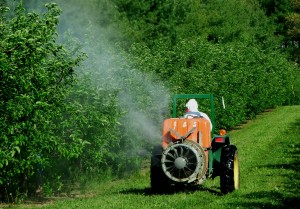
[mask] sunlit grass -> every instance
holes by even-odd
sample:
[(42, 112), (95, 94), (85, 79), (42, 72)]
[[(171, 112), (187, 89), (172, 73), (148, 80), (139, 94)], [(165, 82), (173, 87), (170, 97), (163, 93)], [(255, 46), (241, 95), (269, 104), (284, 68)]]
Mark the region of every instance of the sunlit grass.
[(49, 200), (38, 204), (26, 204), (14, 206), (10, 205), (0, 205), (0, 207), (19, 208), (45, 208), (49, 209), (60, 208), (79, 208), (86, 209), (90, 208), (121, 209), (150, 209), (154, 208), (181, 209), (185, 208), (189, 209), (208, 208), (217, 209), (224, 208), (228, 209), (237, 208), (297, 208), (300, 197), (299, 193), (300, 177), (299, 171), (300, 131), (300, 106), (290, 106), (286, 107), (280, 107), (276, 109), (258, 116), (255, 120), (250, 121), (239, 129), (233, 130), (229, 132), (233, 144), (237, 144), (240, 164), (240, 189), (230, 194), (224, 196), (220, 194), (219, 182), (219, 178), (212, 180), (207, 180), (202, 187), (172, 194), (158, 195), (151, 195), (150, 190), (149, 169), (145, 169), (138, 174), (129, 178), (121, 180), (114, 180), (103, 183), (94, 183), (84, 192), (79, 193), (73, 198), (61, 198)]

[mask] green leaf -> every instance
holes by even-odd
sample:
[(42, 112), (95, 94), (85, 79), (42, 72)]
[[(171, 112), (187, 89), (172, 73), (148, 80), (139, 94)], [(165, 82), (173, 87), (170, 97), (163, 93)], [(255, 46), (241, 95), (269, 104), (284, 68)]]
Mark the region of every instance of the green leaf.
[(20, 150), (19, 146), (16, 146), (14, 147), (19, 154), (20, 154)]
[(14, 157), (16, 151), (14, 150), (12, 150), (11, 153), (11, 157)]

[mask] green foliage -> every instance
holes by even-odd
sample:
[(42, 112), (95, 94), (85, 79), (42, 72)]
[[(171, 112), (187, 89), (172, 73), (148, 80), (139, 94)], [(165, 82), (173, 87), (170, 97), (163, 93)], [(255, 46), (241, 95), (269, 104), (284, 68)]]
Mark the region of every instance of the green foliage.
[(70, 165), (70, 169), (80, 169), (76, 172), (95, 174), (99, 174), (104, 167), (114, 167), (108, 163), (114, 160), (115, 156), (112, 151), (117, 148), (120, 140), (118, 127), (119, 123), (120, 113), (117, 102), (116, 92), (98, 89), (94, 86), (88, 76), (82, 76), (74, 87), (69, 93), (66, 98), (67, 98), (66, 102), (69, 108), (57, 124), (61, 124), (59, 131), (55, 134), (62, 137), (67, 140), (70, 136), (75, 139), (79, 139), (81, 143), (87, 144), (78, 152), (74, 152), (80, 154), (79, 158), (73, 160)]
[(268, 17), (275, 22), (276, 30), (276, 34), (279, 38), (281, 42), (283, 50), (289, 54), (290, 54), (292, 60), (299, 64), (299, 12), (300, 6), (299, 0), (258, 0), (265, 12)]
[(60, 118), (66, 107), (64, 103), (64, 95), (74, 81), (74, 72), (73, 68), (78, 65), (82, 58), (82, 54), (73, 58), (65, 49), (63, 45), (56, 44), (56, 26), (58, 23), (58, 17), (61, 11), (55, 4), (46, 4), (48, 11), (42, 17), (34, 13), (26, 13), (20, 3), (14, 17), (11, 19), (5, 19), (5, 12), (1, 17), (1, 29), (0, 36), (1, 40), (0, 47), (1, 51), (0, 58), (0, 99), (1, 140), (0, 163), (0, 183), (2, 199), (5, 193), (15, 195), (16, 191), (26, 194), (30, 188), (29, 182), (34, 181), (38, 175), (37, 171), (50, 166), (53, 162), (49, 159), (56, 157), (62, 157), (71, 158), (78, 155), (86, 143), (70, 133), (68, 142), (54, 133), (60, 124), (55, 124), (54, 119)]
[(171, 47), (182, 39), (189, 38), (200, 37), (214, 43), (225, 43), (238, 41), (246, 43), (255, 43), (267, 48), (276, 45), (276, 40), (273, 34), (275, 27), (270, 19), (268, 19), (255, 1), (250, 1), (230, 0), (225, 2), (218, 0), (208, 1), (205, 3), (193, 0), (189, 1), (175, 1), (171, 0), (165, 1), (149, 1), (141, 3), (140, 1), (129, 1), (125, 0), (121, 1), (116, 0), (115, 3), (123, 17), (121, 26), (124, 25), (124, 31), (126, 31), (132, 42), (141, 42), (146, 43), (148, 47), (152, 47), (156, 40), (162, 38), (169, 41)]
[[(143, 6), (136, 1), (117, 1), (121, 12), (125, 14), (129, 23), (126, 30), (135, 40), (129, 50), (133, 58), (138, 64), (137, 68), (145, 72), (153, 72), (166, 82), (172, 93), (214, 93), (217, 100), (217, 117), (218, 127), (230, 128), (254, 116), (265, 109), (279, 105), (299, 102), (299, 70), (294, 66), (288, 63), (288, 59), (278, 49), (282, 41), (273, 35), (276, 27), (260, 8), (259, 4), (254, 1), (239, 1), (233, 0), (224, 2), (216, 0), (203, 3), (196, 2), (180, 3), (176, 1), (160, 3), (154, 1), (146, 3), (149, 6)], [(154, 22), (146, 21), (151, 14), (163, 14), (165, 10), (169, 10), (169, 16)], [(226, 110), (222, 110), (220, 101), (221, 95), (225, 97), (227, 104)], [(134, 14), (127, 10), (128, 5), (142, 12)], [(130, 29), (137, 31), (138, 36), (131, 35)], [(167, 30), (162, 28), (166, 22), (170, 26)], [(138, 30), (138, 28), (148, 29), (150, 30)]]
[[(166, 46), (163, 39), (158, 41), (155, 49), (151, 50), (140, 44), (133, 45), (130, 51), (140, 65), (138, 68), (148, 71), (154, 71), (162, 80), (166, 80), (171, 91), (175, 93), (213, 93), (217, 100), (216, 108), (217, 128), (231, 128), (248, 119), (253, 117), (267, 108), (272, 108), (278, 105), (288, 104), (299, 101), (299, 89), (295, 95), (293, 88), (298, 84), (294, 78), (299, 78), (299, 70), (293, 65), (289, 64), (287, 59), (279, 52), (261, 49), (258, 45), (250, 46), (248, 44), (236, 42), (225, 44), (214, 44), (200, 38), (192, 39), (191, 38), (181, 40), (171, 49)], [(221, 100), (221, 96), (224, 96), (227, 104), (225, 110), (222, 109)]]

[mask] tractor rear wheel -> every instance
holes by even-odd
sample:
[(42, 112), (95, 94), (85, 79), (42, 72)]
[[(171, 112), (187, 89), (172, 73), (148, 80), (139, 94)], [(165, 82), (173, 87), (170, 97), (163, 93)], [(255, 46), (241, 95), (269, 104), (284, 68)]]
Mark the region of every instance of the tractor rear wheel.
[(226, 145), (222, 148), (221, 155), (221, 167), (220, 180), (221, 192), (224, 194), (230, 193), (239, 188), (239, 169), (238, 154), (236, 146), (232, 145)]
[(151, 184), (151, 192), (154, 193), (163, 193), (169, 190), (170, 185), (168, 181), (168, 179), (164, 173), (161, 164), (162, 152), (163, 150), (161, 146), (159, 145), (154, 147), (151, 158), (150, 178)]

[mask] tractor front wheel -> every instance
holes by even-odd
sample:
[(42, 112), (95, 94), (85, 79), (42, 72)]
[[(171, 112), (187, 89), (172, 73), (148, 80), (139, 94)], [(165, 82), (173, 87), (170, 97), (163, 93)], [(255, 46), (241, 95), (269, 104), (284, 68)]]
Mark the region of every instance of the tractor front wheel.
[(239, 188), (239, 169), (238, 154), (236, 146), (232, 145), (226, 145), (222, 148), (221, 155), (221, 167), (220, 180), (221, 192), (224, 194), (230, 193)]

